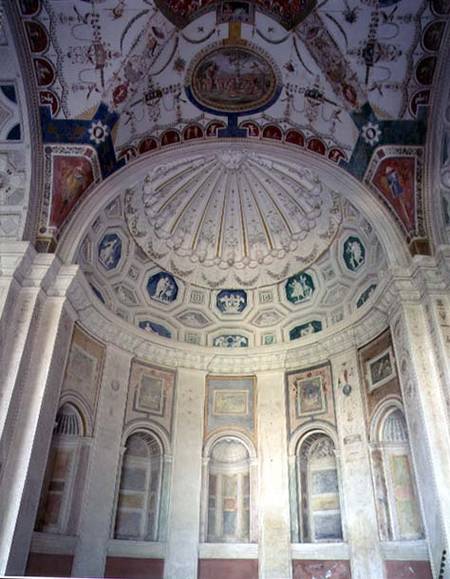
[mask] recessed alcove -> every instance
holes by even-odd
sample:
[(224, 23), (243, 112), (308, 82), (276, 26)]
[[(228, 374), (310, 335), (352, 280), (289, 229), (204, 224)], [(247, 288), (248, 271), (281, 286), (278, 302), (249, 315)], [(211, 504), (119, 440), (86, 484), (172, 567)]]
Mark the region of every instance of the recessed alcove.
[(89, 1), (23, 0), (3, 4), (0, 46), (0, 576), (119, 577), (123, 579), (450, 579), (447, 557), (450, 533), (450, 394), (450, 235), (449, 6), (445, 0), (335, 0), (291, 2), (284, 0), (96, 0)]

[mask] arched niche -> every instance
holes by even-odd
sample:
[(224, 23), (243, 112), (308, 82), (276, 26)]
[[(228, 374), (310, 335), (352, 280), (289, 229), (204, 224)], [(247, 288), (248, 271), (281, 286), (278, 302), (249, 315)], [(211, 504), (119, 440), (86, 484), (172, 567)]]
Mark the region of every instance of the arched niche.
[(335, 443), (332, 437), (325, 430), (315, 429), (306, 432), (298, 441), (295, 452), (296, 474), (294, 493), (292, 499), (297, 506), (299, 524), (298, 541), (305, 543), (343, 542), (343, 533), (340, 485)]
[(113, 538), (125, 540), (144, 541), (157, 541), (159, 536), (159, 519), (162, 489), (164, 449), (157, 435), (150, 429), (139, 429), (129, 434), (126, 440), (120, 471), (113, 534)]
[(46, 472), (41, 494), (40, 503), (35, 526), (36, 530), (45, 533), (64, 535), (75, 535), (77, 531), (81, 505), (81, 501), (87, 470), (88, 456), (90, 439), (86, 438), (85, 419), (80, 411), (73, 402), (64, 402), (57, 412), (52, 440), (48, 458)]
[(371, 461), (377, 511), (380, 540), (404, 541), (422, 539), (424, 535), (424, 531), (410, 450), (408, 429), (402, 405), (397, 399), (391, 399), (385, 401), (375, 413), (371, 424)]
[(256, 483), (255, 452), (252, 443), (245, 437), (239, 433), (230, 432), (226, 434), (222, 433), (211, 439), (205, 446), (202, 491), (202, 508), (201, 541), (212, 543), (249, 543), (255, 541), (256, 527), (255, 505), (256, 499)]

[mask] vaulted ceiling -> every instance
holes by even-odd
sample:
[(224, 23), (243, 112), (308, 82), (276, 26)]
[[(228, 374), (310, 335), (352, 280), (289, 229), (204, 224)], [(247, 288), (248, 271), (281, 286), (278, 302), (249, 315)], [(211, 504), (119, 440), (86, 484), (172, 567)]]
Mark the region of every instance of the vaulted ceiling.
[[(36, 235), (39, 248), (53, 251), (85, 199), (98, 199), (97, 209), (75, 254), (99, 300), (117, 315), (154, 334), (202, 345), (249, 346), (294, 339), (333, 325), (351, 315), (380, 291), (387, 258), (371, 225), (343, 194), (323, 185), (320, 175), (309, 169), (307, 159), (321, 158), (330, 169), (354, 177), (387, 211), (412, 254), (430, 252), (430, 233), (424, 198), (425, 149), (450, 13), (450, 0), (131, 0), (22, 0), (10, 3), (8, 13), (22, 57), (22, 73), (37, 100), (34, 105), (39, 119), (35, 155), (43, 170), (43, 188), (39, 201)], [(148, 159), (150, 169), (105, 206), (99, 185), (118, 174), (130, 174), (138, 162)], [(11, 100), (11, 89), (0, 83), (0, 99)], [(7, 158), (0, 169), (6, 177), (15, 157)], [(175, 151), (177, 160), (169, 163), (164, 151)], [(2, 130), (12, 131), (12, 116)], [(206, 146), (200, 155), (195, 148), (200, 142)], [(275, 145), (281, 153), (271, 158)]]
[[(303, 0), (295, 3), (284, 0), (233, 1), (135, 0), (21, 0), (16, 4), (40, 100), (40, 113), (48, 186), (48, 204), (39, 222), (39, 236), (49, 242), (56, 237), (67, 216), (88, 189), (135, 158), (163, 147), (197, 139), (233, 138), (281, 140), (325, 157), (373, 188), (394, 215), (407, 240), (427, 238), (421, 213), (422, 149), (426, 139), (427, 117), (436, 66), (450, 8), (448, 0)], [(396, 193), (396, 180), (405, 195), (402, 200)]]

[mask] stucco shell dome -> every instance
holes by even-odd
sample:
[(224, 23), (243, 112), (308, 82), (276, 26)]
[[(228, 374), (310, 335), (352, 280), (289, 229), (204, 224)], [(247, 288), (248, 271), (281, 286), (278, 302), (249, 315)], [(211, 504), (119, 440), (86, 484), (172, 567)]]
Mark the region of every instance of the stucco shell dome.
[(370, 222), (345, 196), (342, 184), (321, 178), (306, 158), (272, 155), (270, 148), (250, 149), (228, 142), (212, 152), (207, 148), (186, 149), (183, 155), (164, 157), (134, 174), (130, 167), (126, 169), (127, 180), (95, 216), (91, 216), (78, 247), (76, 259), (86, 274), (93, 290), (106, 307), (123, 319), (152, 335), (198, 345), (228, 348), (268, 345), (295, 340), (342, 322), (370, 301), (380, 285), (386, 265), (385, 253)]

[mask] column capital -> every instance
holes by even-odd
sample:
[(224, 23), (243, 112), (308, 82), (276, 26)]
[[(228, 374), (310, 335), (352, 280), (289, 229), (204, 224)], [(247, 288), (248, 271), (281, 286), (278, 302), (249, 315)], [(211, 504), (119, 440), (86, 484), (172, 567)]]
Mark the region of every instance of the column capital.
[(440, 293), (449, 291), (450, 287), (450, 263), (443, 259), (441, 254), (437, 256), (415, 256), (410, 267), (406, 268), (395, 267), (388, 272), (390, 276), (390, 281), (387, 285), (386, 297), (390, 303), (388, 309), (395, 310), (398, 306), (398, 301), (413, 303), (419, 303), (425, 295)]

